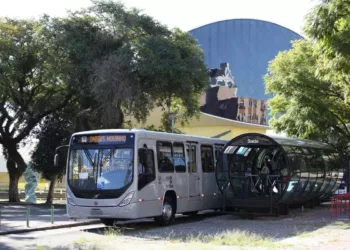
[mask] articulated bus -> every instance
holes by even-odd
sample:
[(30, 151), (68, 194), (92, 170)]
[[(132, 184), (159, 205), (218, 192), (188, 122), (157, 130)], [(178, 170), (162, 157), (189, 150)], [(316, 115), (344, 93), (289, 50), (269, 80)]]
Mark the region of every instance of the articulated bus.
[[(219, 139), (134, 129), (130, 130), (118, 129), (81, 132), (73, 134), (70, 141), (67, 162), (66, 183), (67, 211), (70, 218), (99, 218), (105, 225), (113, 225), (119, 220), (124, 220), (144, 218), (154, 218), (159, 225), (168, 225), (172, 223), (176, 214), (195, 215), (198, 211), (205, 210), (219, 209), (222, 205), (222, 197), (217, 185), (215, 174), (216, 163), (219, 153), (228, 141)], [(55, 160), (56, 165), (60, 155), (56, 153)]]

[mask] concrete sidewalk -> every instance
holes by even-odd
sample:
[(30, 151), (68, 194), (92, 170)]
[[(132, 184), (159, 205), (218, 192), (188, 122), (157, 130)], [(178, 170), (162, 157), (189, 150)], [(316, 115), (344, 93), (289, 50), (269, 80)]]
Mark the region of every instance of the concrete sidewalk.
[[(67, 215), (65, 205), (54, 205), (54, 220), (52, 225), (51, 220), (51, 206), (42, 204), (38, 205), (34, 205), (10, 204), (0, 203), (0, 235), (19, 233), (57, 228), (60, 228), (100, 223), (99, 220), (80, 219), (82, 220), (70, 220)], [(27, 225), (27, 211), (28, 207), (30, 209), (29, 224), (29, 228)]]

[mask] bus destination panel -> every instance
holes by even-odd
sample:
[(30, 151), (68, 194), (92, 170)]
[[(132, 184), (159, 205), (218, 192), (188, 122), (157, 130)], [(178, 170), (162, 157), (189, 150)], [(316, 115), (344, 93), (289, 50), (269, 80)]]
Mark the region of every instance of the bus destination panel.
[(72, 142), (74, 144), (129, 144), (134, 142), (134, 135), (132, 134), (100, 134), (98, 135), (84, 135), (74, 136)]

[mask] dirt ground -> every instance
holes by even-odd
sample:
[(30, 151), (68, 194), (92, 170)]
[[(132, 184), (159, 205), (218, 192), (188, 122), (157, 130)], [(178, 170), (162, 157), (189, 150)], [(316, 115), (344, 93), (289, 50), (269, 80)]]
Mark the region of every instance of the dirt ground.
[(102, 248), (101, 241), (97, 244), (91, 237), (89, 242), (82, 239), (78, 244), (70, 245), (69, 249), (109, 249), (122, 249), (131, 248), (136, 249), (142, 247), (142, 249), (194, 249), (198, 250), (205, 249), (315, 249), (350, 249), (350, 224), (348, 211), (331, 219), (328, 203), (312, 209), (293, 209), (288, 216), (244, 218), (234, 214), (223, 214), (210, 212), (202, 213), (194, 217), (178, 216), (174, 225), (166, 227), (156, 227), (152, 221), (147, 221), (134, 223), (130, 222), (122, 223), (118, 229), (104, 228), (89, 230), (89, 233), (101, 235), (107, 237)]

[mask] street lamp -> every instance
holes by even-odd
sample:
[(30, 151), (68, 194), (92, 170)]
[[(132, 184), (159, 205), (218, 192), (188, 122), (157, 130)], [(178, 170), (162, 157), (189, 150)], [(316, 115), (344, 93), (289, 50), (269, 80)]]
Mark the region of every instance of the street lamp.
[(174, 127), (175, 121), (177, 114), (176, 112), (170, 112), (169, 115), (172, 121), (172, 133), (174, 133)]

